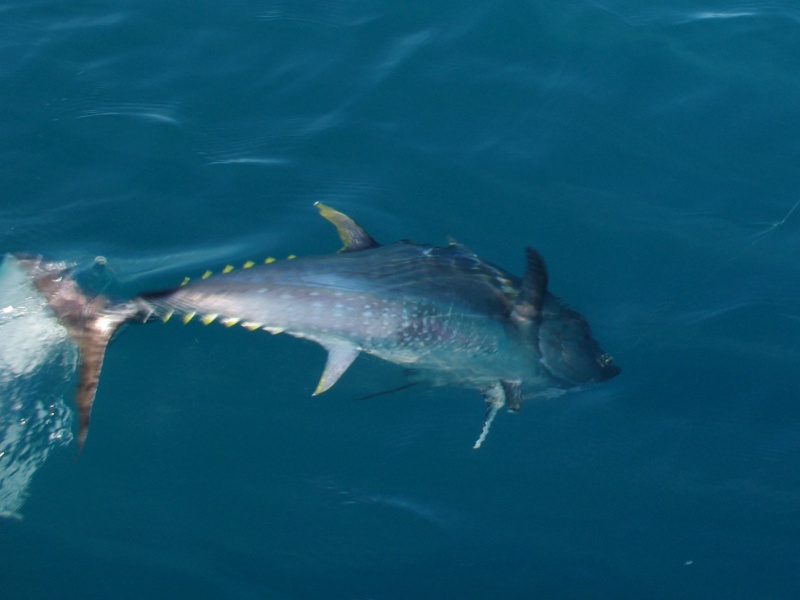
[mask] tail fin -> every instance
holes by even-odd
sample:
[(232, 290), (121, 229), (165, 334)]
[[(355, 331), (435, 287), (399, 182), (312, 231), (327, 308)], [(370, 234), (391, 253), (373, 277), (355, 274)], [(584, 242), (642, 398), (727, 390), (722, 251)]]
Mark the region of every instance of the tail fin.
[(119, 326), (139, 313), (139, 308), (135, 303), (113, 304), (103, 295), (92, 297), (84, 292), (72, 276), (70, 265), (58, 262), (47, 262), (38, 257), (16, 256), (20, 267), (27, 271), (32, 278), (35, 287), (46, 299), (50, 308), (78, 348), (79, 352), (79, 379), (75, 399), (79, 417), (78, 445), (81, 449), (88, 433), (91, 412), (106, 348), (112, 336)]

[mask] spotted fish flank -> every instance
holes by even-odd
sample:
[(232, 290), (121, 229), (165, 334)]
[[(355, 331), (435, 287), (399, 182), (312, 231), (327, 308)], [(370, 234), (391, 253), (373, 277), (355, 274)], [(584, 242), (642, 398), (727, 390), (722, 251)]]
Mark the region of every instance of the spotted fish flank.
[(199, 321), (286, 334), (320, 343), (329, 354), (314, 395), (330, 390), (361, 352), (413, 369), (416, 379), (438, 385), (449, 384), (475, 388), (483, 394), (487, 409), (483, 429), (474, 447), (480, 447), (497, 412), (503, 407), (517, 411), (523, 398), (544, 394), (556, 394), (616, 376), (619, 371), (593, 338), (587, 321), (549, 292), (545, 264), (536, 250), (526, 250), (527, 267), (521, 279), (454, 243), (442, 248), (403, 241), (381, 246), (350, 217), (318, 202), (318, 212), (335, 226), (344, 247), (337, 254), (309, 257), (266, 258), (261, 265), (247, 260), (239, 270), (228, 264), (216, 274), (207, 269), (197, 280), (186, 278), (175, 288), (143, 294), (117, 305), (103, 296), (91, 297), (79, 289), (71, 271), (59, 264), (20, 256), (19, 263), (29, 271), (36, 285), (80, 349), (81, 363), (76, 401), (80, 415), (79, 445), (85, 440), (105, 349), (113, 333), (123, 322), (167, 321), (176, 312), (186, 324), (200, 314)]

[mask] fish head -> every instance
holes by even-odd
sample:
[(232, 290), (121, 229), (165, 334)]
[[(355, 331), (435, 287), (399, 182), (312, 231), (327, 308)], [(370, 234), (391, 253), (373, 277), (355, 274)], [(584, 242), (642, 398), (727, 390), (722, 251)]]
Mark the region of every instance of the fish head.
[(541, 356), (540, 361), (553, 377), (571, 387), (604, 381), (613, 378), (621, 372), (620, 368), (612, 364), (612, 358), (604, 352), (597, 341), (593, 338), (590, 326), (584, 317), (577, 312), (556, 302), (548, 302), (544, 309), (537, 333), (539, 350)]

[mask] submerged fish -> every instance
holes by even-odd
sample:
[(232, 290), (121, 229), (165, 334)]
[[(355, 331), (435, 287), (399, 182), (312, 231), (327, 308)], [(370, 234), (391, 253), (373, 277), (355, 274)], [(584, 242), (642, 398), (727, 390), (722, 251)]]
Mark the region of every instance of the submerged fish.
[(348, 216), (317, 202), (319, 213), (336, 227), (344, 246), (337, 254), (245, 265), (242, 269), (225, 268), (221, 274), (201, 278), (168, 290), (146, 293), (124, 302), (114, 302), (102, 295), (91, 296), (76, 283), (72, 271), (63, 264), (23, 256), (17, 258), (79, 349), (80, 367), (76, 399), (79, 415), (78, 445), (84, 445), (106, 347), (115, 331), (126, 321), (167, 320), (177, 313), (186, 323), (197, 316), (205, 325), (213, 321), (313, 340), (328, 350), (327, 362), (314, 395), (330, 389), (361, 351), (412, 369), (417, 379), (439, 385), (452, 384), (480, 389), (488, 406), (483, 429), (474, 447), (482, 445), (496, 412), (504, 406), (517, 411), (524, 396), (562, 391), (609, 379), (621, 371), (593, 338), (587, 321), (547, 290), (547, 273), (541, 256), (531, 248), (526, 249), (527, 267), (521, 279), (483, 260), (458, 244), (440, 247), (402, 241), (382, 246)]

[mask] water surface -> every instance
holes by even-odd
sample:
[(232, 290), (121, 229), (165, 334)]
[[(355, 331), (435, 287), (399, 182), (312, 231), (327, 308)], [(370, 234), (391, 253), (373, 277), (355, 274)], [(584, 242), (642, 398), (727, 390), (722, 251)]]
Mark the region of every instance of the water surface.
[[(415, 388), (363, 402), (355, 398), (403, 383), (401, 370), (362, 357), (329, 393), (312, 398), (325, 352), (304, 341), (194, 324), (130, 326), (109, 349), (88, 443), (80, 458), (69, 441), (73, 353), (41, 306), (25, 304), (25, 313), (0, 313), (0, 512), (0, 581), (8, 598), (77, 597), (373, 598), (793, 598), (799, 591), (800, 411), (796, 397), (800, 325), (798, 272), (800, 127), (800, 12), (791, 2), (606, 1), (461, 3), (251, 2), (204, 3), (40, 0), (0, 5), (0, 75), (2, 79), (0, 252), (30, 251), (90, 268), (99, 255), (108, 265), (95, 273), (95, 285), (122, 297), (253, 258), (334, 252), (340, 241), (311, 205), (320, 200), (352, 215), (378, 240), (456, 241), (520, 274), (524, 247), (533, 244), (549, 262), (551, 289), (584, 314), (624, 374), (602, 386), (500, 415), (481, 451), (471, 450), (483, 416), (482, 399), (473, 390)], [(0, 308), (23, 305), (25, 285), (5, 266), (0, 281)], [(34, 351), (23, 374), (18, 361), (30, 347)], [(18, 337), (33, 322), (31, 347)]]

